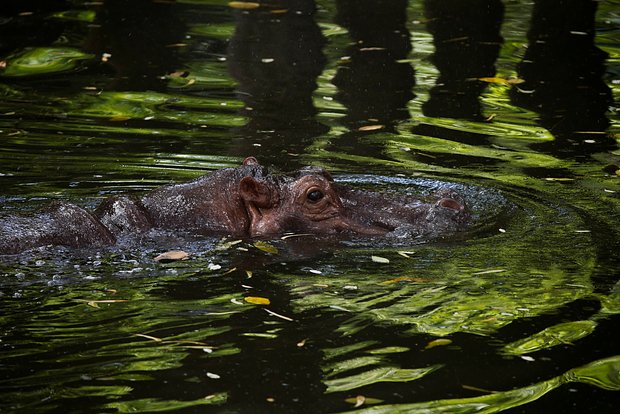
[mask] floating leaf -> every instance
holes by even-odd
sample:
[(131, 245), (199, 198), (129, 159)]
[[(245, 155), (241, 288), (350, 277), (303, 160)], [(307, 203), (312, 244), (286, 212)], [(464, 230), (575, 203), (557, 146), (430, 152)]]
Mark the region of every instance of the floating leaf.
[(375, 255), (371, 256), (371, 259), (373, 262), (387, 264), (385, 263), (390, 263), (389, 259), (379, 256), (373, 256)]
[[(479, 275), (488, 274), (505, 272), (507, 270), (503, 269), (491, 269), (493, 270), (488, 270), (476, 272), (472, 273), (472, 275)], [(501, 228), (500, 231), (502, 230)]]
[(366, 399), (363, 395), (360, 395), (356, 396), (356, 401), (354, 407), (359, 407), (363, 405)]
[(270, 304), (270, 300), (268, 298), (247, 296), (249, 297), (244, 298), (245, 301), (252, 304), (261, 305), (268, 305)]
[(254, 246), (258, 249), (267, 253), (274, 254), (278, 254), (278, 249), (274, 246), (266, 242), (260, 241), (255, 241)]
[(221, 265), (212, 263), (208, 263), (207, 268), (212, 271), (220, 270), (222, 267)]
[(221, 251), (223, 250), (227, 250), (236, 245), (242, 242), (242, 240), (236, 240), (228, 241), (222, 240), (215, 246), (215, 250)]
[(188, 76), (190, 72), (186, 71), (177, 71), (175, 72), (170, 73), (167, 75), (171, 78), (184, 78)]
[(386, 127), (384, 125), (376, 124), (373, 125), (369, 125), (363, 126), (358, 128), (358, 131), (370, 131), (379, 130), (384, 128)]
[[(291, 318), (277, 313), (265, 308), (264, 309), (265, 311), (271, 315), (287, 321), (293, 321), (295, 320)], [(267, 300), (269, 303), (269, 300), (268, 299), (264, 299)], [(261, 298), (259, 299), (263, 299), (265, 298)], [(267, 304), (269, 304), (268, 302)]]
[(144, 334), (133, 334), (136, 336), (142, 337), (153, 340), (158, 342), (162, 342), (163, 340), (163, 339), (156, 337)]
[(246, 10), (255, 9), (260, 7), (260, 3), (254, 2), (233, 1), (228, 3), (229, 7), (236, 9)]
[(443, 338), (441, 338), (429, 342), (425, 347), (424, 349), (430, 349), (439, 346), (444, 346), (448, 345), (452, 343), (452, 340)]
[(574, 178), (558, 177), (547, 177), (543, 179), (547, 181), (564, 182), (571, 182), (575, 180)]
[(247, 332), (242, 334), (243, 336), (250, 337), (265, 338), (270, 339), (274, 339), (278, 338), (278, 335), (275, 334), (265, 333)]
[(155, 257), (154, 260), (158, 262), (168, 262), (188, 259), (189, 255), (187, 252), (181, 251), (170, 251), (163, 253)]
[(309, 236), (313, 236), (313, 234), (309, 233), (301, 233), (299, 234), (288, 234), (281, 237), (281, 240), (285, 240), (291, 238), (302, 237)]
[(344, 400), (346, 402), (352, 404), (354, 404), (355, 409), (356, 408), (364, 404), (377, 404), (385, 401), (380, 399), (367, 397), (359, 395), (353, 398), (348, 398)]

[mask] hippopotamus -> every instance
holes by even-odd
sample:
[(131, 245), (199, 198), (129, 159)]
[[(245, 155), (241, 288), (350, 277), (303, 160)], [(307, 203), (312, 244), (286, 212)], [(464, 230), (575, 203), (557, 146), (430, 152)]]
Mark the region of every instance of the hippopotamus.
[(439, 191), (430, 201), (408, 196), (391, 195), (349, 188), (337, 184), (327, 170), (316, 167), (306, 167), (288, 175), (272, 174), (253, 157), (247, 157), (239, 167), (222, 169), (185, 183), (163, 186), (141, 197), (121, 195), (107, 198), (92, 212), (70, 203), (57, 201), (30, 215), (0, 215), (0, 254), (14, 254), (36, 247), (54, 245), (81, 248), (113, 245), (121, 238), (159, 229), (201, 235), (228, 235), (241, 238), (270, 238), (290, 233), (321, 235), (356, 235), (364, 237), (407, 235), (413, 237), (452, 231), (467, 221), (467, 209), (461, 196), (453, 191)]

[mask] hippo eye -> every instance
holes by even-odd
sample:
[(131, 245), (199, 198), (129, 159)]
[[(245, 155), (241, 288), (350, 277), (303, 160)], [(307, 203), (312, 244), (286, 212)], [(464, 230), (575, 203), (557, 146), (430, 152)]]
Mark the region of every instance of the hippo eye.
[(324, 196), (323, 192), (322, 192), (319, 190), (313, 190), (307, 194), (307, 198), (312, 202), (316, 202), (323, 198)]

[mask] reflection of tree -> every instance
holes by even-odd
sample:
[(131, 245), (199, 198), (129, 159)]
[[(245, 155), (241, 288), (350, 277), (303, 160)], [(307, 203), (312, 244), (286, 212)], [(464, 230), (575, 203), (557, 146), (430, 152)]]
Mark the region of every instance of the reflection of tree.
[(589, 153), (615, 148), (615, 141), (607, 137), (604, 133), (610, 123), (604, 115), (612, 101), (610, 88), (601, 80), (605, 70), (604, 61), (608, 55), (594, 45), (595, 28), (594, 24), (597, 2), (587, 0), (571, 1), (536, 1), (534, 8), (528, 39), (529, 43), (524, 58), (518, 67), (519, 75), (526, 82), (511, 90), (511, 98), (515, 104), (532, 110), (540, 114), (539, 122), (557, 138), (554, 142), (537, 145), (542, 149), (552, 149), (567, 153)]
[(168, 73), (178, 69), (179, 65), (175, 45), (183, 39), (185, 28), (177, 14), (178, 7), (172, 2), (156, 2), (148, 0), (107, 0), (99, 6), (95, 23), (86, 42), (85, 49), (100, 55), (105, 53), (110, 55), (108, 62), (113, 69), (115, 80), (107, 89), (140, 91), (147, 90), (165, 90), (166, 82), (162, 77)]
[(435, 50), (432, 60), (440, 73), (435, 86), (430, 91), (430, 100), (423, 105), (424, 115), (442, 117), (478, 119), (482, 117), (480, 105), (478, 98), (486, 86), (478, 78), (495, 76), (495, 63), (503, 40), (500, 34), (500, 28), (503, 16), (504, 8), (500, 0), (480, 0), (472, 1), (450, 0), (425, 0), (425, 7), (428, 31), (433, 35)]
[[(250, 120), (244, 131), (250, 134), (270, 132), (270, 154), (279, 153), (274, 147), (280, 147), (284, 150), (297, 152), (302, 151), (307, 143), (307, 139), (324, 132), (325, 128), (314, 120), (316, 110), (312, 101), (312, 94), (317, 87), (316, 80), (324, 68), (325, 60), (322, 50), (325, 40), (314, 19), (315, 5), (313, 0), (303, 0), (295, 1), (279, 0), (257, 9), (240, 11), (236, 14), (237, 22), (235, 32), (228, 49), (228, 58), (230, 73), (239, 83), (237, 92), (246, 105), (245, 113)], [(248, 148), (243, 148), (242, 153), (247, 154)]]
[(65, 10), (68, 6), (68, 1), (64, 0), (55, 1), (43, 0), (21, 0), (19, 1), (3, 1), (0, 8), (0, 57), (15, 50), (27, 47), (35, 47), (50, 46), (62, 34), (64, 25), (61, 21), (48, 18), (50, 13)]
[(347, 29), (354, 43), (345, 51), (346, 57), (342, 62), (333, 83), (340, 89), (336, 98), (347, 107), (347, 114), (343, 122), (352, 129), (356, 129), (366, 124), (382, 124), (389, 127), (397, 120), (408, 119), (407, 102), (413, 98), (414, 71), (410, 64), (398, 61), (407, 57), (411, 49), (410, 36), (406, 26), (406, 0), (339, 0), (337, 4), (338, 8), (336, 22)]

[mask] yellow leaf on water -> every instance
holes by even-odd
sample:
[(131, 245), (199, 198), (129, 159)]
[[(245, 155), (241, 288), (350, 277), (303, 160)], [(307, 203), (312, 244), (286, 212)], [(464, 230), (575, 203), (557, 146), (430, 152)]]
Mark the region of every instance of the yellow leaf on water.
[(260, 7), (260, 3), (254, 2), (233, 1), (228, 3), (229, 7), (236, 9), (240, 9), (244, 10), (255, 9)]
[(452, 340), (443, 338), (441, 338), (429, 342), (426, 346), (425, 349), (430, 349), (439, 346), (444, 346), (448, 345), (452, 343)]
[(270, 304), (270, 300), (268, 298), (247, 296), (249, 297), (244, 298), (245, 301), (252, 304), (261, 305), (268, 305)]
[(278, 249), (274, 246), (266, 242), (260, 241), (255, 241), (254, 246), (258, 249), (267, 253), (274, 254), (278, 254)]
[(181, 251), (170, 251), (163, 253), (155, 257), (154, 260), (158, 262), (166, 262), (173, 261), (184, 260), (188, 259), (189, 255), (187, 252)]

